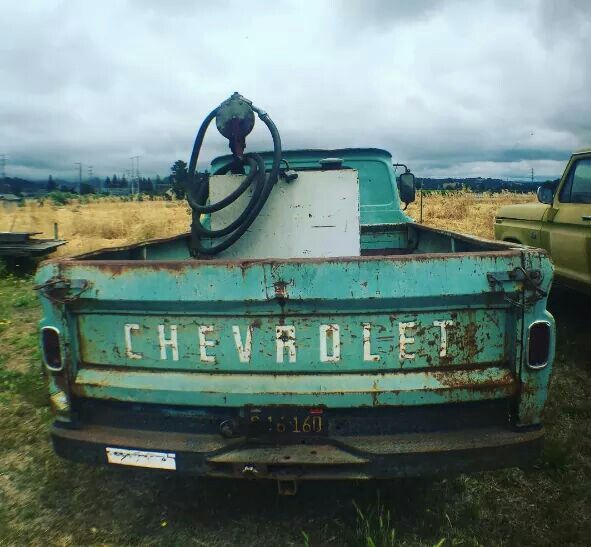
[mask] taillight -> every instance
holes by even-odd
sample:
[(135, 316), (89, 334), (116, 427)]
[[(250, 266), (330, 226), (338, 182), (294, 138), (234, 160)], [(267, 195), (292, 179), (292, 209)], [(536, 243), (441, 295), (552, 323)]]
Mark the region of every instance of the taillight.
[(540, 369), (545, 367), (548, 363), (550, 354), (551, 336), (551, 326), (549, 322), (545, 321), (539, 321), (531, 324), (528, 333), (528, 337), (527, 366), (532, 369)]
[(61, 353), (59, 331), (54, 327), (43, 327), (41, 330), (41, 336), (42, 358), (47, 368), (52, 371), (61, 371), (63, 368), (63, 363)]

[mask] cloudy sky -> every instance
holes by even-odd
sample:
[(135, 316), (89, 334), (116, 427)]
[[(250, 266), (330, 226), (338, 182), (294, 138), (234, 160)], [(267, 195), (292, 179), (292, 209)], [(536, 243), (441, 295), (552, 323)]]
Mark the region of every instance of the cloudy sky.
[[(390, 150), (396, 160), (409, 163), (418, 176), (473, 176), (528, 177), (532, 166), (539, 177), (558, 177), (571, 150), (591, 144), (591, 3), (587, 0), (417, 0), (247, 1), (147, 0), (89, 1), (3, 1), (0, 22), (0, 152), (8, 155), (7, 175), (45, 178), (49, 175), (75, 179), (74, 161), (93, 166), (95, 174), (104, 176), (130, 169), (130, 156), (139, 155), (142, 175), (166, 174), (173, 160), (188, 158), (195, 133), (203, 117), (236, 89), (270, 114), (281, 131), (284, 148), (382, 147)], [(204, 159), (227, 151), (227, 142), (212, 128), (205, 143)], [(267, 149), (271, 145), (261, 127), (247, 140), (248, 150)]]

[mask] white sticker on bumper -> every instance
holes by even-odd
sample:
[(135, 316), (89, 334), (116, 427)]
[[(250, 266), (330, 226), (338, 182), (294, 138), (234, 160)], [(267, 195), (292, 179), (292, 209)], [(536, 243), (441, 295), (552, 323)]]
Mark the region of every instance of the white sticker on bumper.
[(109, 463), (123, 465), (139, 467), (159, 469), (176, 470), (176, 457), (175, 453), (171, 453), (144, 451), (119, 448), (106, 447), (107, 459)]

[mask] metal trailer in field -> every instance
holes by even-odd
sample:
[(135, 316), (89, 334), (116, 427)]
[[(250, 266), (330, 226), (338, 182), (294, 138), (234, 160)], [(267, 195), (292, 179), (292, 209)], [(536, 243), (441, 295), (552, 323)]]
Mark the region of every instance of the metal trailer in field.
[(67, 241), (56, 239), (36, 239), (31, 237), (39, 234), (41, 232), (0, 232), (0, 257), (25, 257), (32, 258), (45, 256), (55, 251), (59, 246), (64, 245)]

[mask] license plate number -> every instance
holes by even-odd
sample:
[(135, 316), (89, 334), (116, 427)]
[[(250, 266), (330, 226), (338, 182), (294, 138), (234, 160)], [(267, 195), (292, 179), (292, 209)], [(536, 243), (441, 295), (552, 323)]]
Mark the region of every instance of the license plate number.
[(313, 436), (326, 435), (328, 427), (327, 418), (324, 414), (323, 409), (311, 409), (303, 408), (287, 409), (280, 407), (250, 407), (247, 409), (248, 431), (250, 436), (265, 435), (280, 435)]
[(110, 447), (106, 447), (107, 462), (114, 464), (139, 467), (159, 469), (176, 470), (176, 457), (175, 453), (144, 451), (127, 449)]

